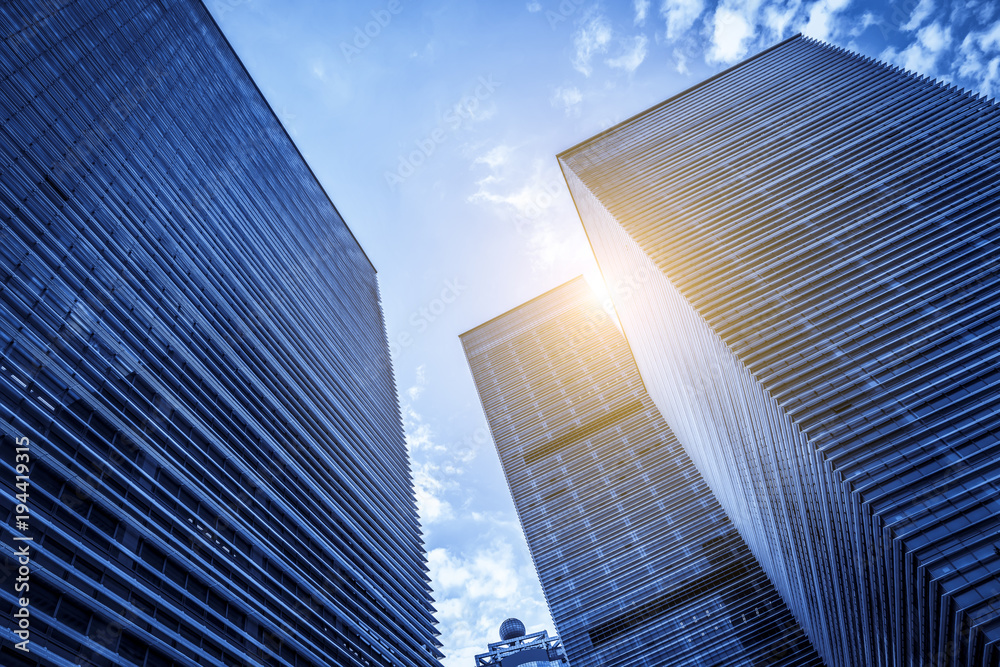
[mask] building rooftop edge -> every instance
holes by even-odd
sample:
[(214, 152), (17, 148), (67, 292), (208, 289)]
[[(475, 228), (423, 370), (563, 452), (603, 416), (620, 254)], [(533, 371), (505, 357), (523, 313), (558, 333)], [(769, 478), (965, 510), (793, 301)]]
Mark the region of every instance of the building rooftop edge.
[(566, 287), (576, 281), (585, 280), (583, 274), (581, 274), (544, 292), (487, 320), (464, 332), (459, 334), (460, 340), (473, 332), (499, 320), (526, 306), (542, 299), (554, 292)]
[(634, 121), (640, 117), (669, 104), (722, 77), (737, 69), (742, 67), (772, 51), (780, 48), (794, 41), (805, 38), (800, 32), (760, 51), (753, 55), (675, 94), (660, 102), (639, 112), (556, 154), (556, 158), (560, 160), (572, 153)]
[(358, 248), (376, 274), (378, 271), (346, 220), (333, 201), (323, 184), (316, 175), (309, 162), (304, 156), (293, 138), (288, 131), (254, 78), (250, 73), (239, 54), (233, 46), (208, 7), (206, 0), (199, 0), (210, 20), (244, 72), (285, 135), (317, 185), (342, 222)]

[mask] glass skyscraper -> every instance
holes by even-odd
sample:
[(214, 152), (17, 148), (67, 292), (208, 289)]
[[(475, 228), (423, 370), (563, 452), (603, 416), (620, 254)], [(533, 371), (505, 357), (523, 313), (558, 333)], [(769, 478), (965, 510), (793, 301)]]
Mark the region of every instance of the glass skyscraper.
[(993, 101), (798, 35), (561, 154), (559, 158), (646, 387), (683, 447), (827, 664), (837, 666), (997, 665), (1000, 660), (1000, 233), (1000, 112)]
[(822, 662), (646, 392), (626, 341), (582, 278), (578, 278), (462, 335), (462, 341), (511, 492), (551, 612), (572, 666), (819, 666)]
[[(0, 551), (2, 665), (282, 665), (437, 665), (439, 655), (422, 543), (379, 299), (376, 272), (201, 2), (194, 0), (95, 0), (0, 3), (0, 115), (0, 421), (2, 425), (3, 547)], [(14, 504), (16, 474), (30, 478), (27, 495)], [(16, 625), (24, 597), (31, 619)], [(27, 567), (29, 589), (14, 590)]]

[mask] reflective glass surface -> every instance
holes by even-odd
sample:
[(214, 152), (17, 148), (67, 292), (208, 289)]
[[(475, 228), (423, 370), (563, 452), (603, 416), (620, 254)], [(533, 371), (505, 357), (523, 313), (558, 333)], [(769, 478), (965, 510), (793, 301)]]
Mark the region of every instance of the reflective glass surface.
[(580, 277), (462, 335), (462, 340), (549, 607), (572, 666), (692, 666), (821, 665), (820, 659), (647, 394), (626, 341)]
[(1000, 660), (1000, 515), (995, 504), (1000, 491), (1000, 308), (1000, 170), (1000, 110), (989, 100), (807, 38), (794, 37), (563, 153), (559, 158), (645, 383), (656, 404), (818, 650), (829, 665), (997, 665)]
[[(424, 558), (374, 269), (203, 5), (195, 0), (50, 1), (0, 4), (0, 364), (0, 474), (5, 495), (0, 573), (0, 609), (7, 619), (15, 608), (11, 540), (22, 533), (32, 536), (31, 653), (17, 651), (9, 623), (0, 624), (3, 665), (435, 665), (438, 652)], [(30, 517), (27, 531), (18, 531), (11, 504), (15, 437), (31, 440)]]

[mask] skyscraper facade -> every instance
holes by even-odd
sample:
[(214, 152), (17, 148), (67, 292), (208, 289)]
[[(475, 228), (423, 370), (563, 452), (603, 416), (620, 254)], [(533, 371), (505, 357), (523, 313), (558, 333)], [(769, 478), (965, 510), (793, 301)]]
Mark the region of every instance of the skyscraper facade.
[(828, 665), (995, 665), (1000, 661), (1000, 366), (997, 354), (1000, 319), (1000, 166), (1000, 112), (993, 101), (798, 35), (559, 155), (559, 159), (645, 384), (667, 422)]
[(5, 499), (0, 571), (2, 665), (132, 665), (437, 665), (438, 651), (423, 549), (380, 306), (376, 272), (201, 2), (194, 0), (97, 0), (84, 2), (7, 2), (0, 5), (0, 77), (0, 422), (4, 442), (0, 465)]
[(698, 666), (821, 665), (820, 659), (648, 396), (626, 341), (580, 277), (462, 335), (462, 341), (547, 602), (572, 666)]

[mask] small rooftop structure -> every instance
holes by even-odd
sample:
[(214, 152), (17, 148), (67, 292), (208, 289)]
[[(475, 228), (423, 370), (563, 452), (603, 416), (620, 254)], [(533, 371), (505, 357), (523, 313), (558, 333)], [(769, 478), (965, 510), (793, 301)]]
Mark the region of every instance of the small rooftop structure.
[(550, 638), (545, 630), (527, 635), (525, 625), (517, 618), (509, 618), (502, 623), (499, 630), (501, 641), (488, 644), (489, 652), (476, 655), (476, 667), (569, 667), (569, 663), (558, 635)]

